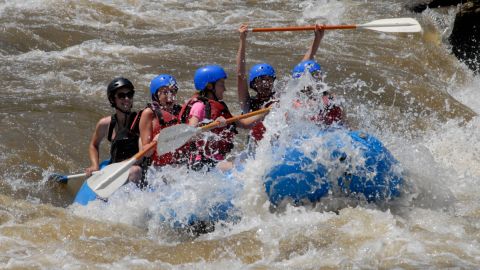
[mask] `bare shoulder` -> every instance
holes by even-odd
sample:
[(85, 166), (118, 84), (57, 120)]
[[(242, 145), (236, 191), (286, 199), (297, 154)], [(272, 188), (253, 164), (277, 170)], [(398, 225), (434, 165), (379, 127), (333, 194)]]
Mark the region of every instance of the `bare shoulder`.
[(151, 108), (147, 108), (145, 109), (144, 109), (142, 113), (142, 117), (146, 117), (153, 116), (154, 112), (153, 111)]
[(101, 127), (105, 128), (109, 126), (111, 122), (111, 116), (107, 116), (102, 118), (98, 121), (97, 126), (97, 128), (103, 128)]
[(98, 121), (94, 132), (92, 136), (91, 143), (97, 147), (99, 147), (98, 146), (103, 138), (105, 137), (108, 131), (109, 126), (111, 122), (111, 116), (107, 116), (102, 118)]
[(147, 108), (143, 110), (142, 113), (140, 120), (141, 124), (143, 122), (153, 121), (152, 120), (154, 117), (154, 113), (152, 109), (151, 108)]
[(107, 134), (111, 121), (111, 116), (106, 116), (108, 117), (104, 117), (99, 120), (96, 126), (95, 134), (98, 136), (103, 138)]

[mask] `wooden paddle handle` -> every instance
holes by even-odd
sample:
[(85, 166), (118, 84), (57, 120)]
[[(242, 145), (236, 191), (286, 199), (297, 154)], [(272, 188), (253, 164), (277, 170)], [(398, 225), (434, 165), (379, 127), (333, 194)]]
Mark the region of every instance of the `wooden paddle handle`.
[[(282, 27), (262, 28), (254, 28), (253, 27), (252, 32), (265, 32), (284, 31), (300, 31), (311, 30), (315, 30), (317, 26), (315, 25), (310, 25), (308, 26), (296, 26)], [(356, 29), (358, 25), (318, 25), (318, 29), (322, 30), (347, 29)]]
[[(238, 120), (251, 117), (256, 115), (263, 114), (269, 111), (270, 109), (270, 107), (266, 107), (268, 108), (261, 109), (248, 113), (232, 117), (228, 119), (226, 119), (226, 124), (229, 124), (237, 121)], [(217, 121), (215, 121), (211, 123), (204, 126), (200, 127), (203, 131), (211, 129), (221, 125), (221, 122)]]
[(133, 160), (134, 159), (137, 161), (141, 159), (148, 151), (156, 147), (157, 143), (157, 141), (153, 141), (150, 143), (143, 149), (133, 156)]

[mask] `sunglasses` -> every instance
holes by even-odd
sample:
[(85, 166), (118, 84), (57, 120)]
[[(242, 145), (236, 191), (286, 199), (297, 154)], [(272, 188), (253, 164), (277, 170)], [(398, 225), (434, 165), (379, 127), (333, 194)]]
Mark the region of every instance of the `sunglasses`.
[(134, 91), (130, 91), (125, 93), (123, 92), (121, 92), (116, 94), (117, 98), (122, 99), (124, 99), (128, 97), (130, 99), (132, 99), (134, 95), (135, 92)]
[(164, 95), (173, 94), (171, 95), (176, 95), (178, 91), (178, 89), (175, 85), (174, 87), (171, 87), (164, 90), (160, 90), (160, 88), (157, 93), (157, 94)]

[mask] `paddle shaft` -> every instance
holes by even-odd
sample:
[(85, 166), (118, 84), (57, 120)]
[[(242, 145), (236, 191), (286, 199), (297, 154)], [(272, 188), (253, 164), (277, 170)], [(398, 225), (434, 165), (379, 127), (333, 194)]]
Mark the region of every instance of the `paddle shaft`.
[(138, 160), (142, 158), (147, 152), (156, 147), (157, 143), (157, 141), (153, 141), (148, 144), (147, 145), (144, 149), (140, 151), (132, 157), (134, 158), (132, 159)]
[[(270, 110), (270, 106), (266, 108), (244, 114), (236, 116), (226, 119), (226, 124), (229, 124), (238, 121), (238, 120), (247, 118), (268, 112)], [(222, 123), (218, 121), (215, 121), (211, 123), (204, 126), (200, 127), (201, 131), (206, 131), (214, 128), (222, 124)]]
[[(79, 178), (85, 177), (88, 175), (85, 173), (78, 173), (80, 174), (68, 175), (64, 176), (65, 178), (65, 179), (69, 180)], [(92, 174), (96, 174), (100, 172), (98, 171), (93, 171)]]
[[(70, 180), (76, 179), (80, 179), (86, 177), (87, 175), (86, 173), (82, 173), (70, 175), (66, 175), (58, 174), (55, 173), (55, 174), (50, 175), (48, 179), (53, 181), (54, 180), (57, 182), (62, 183), (66, 183)], [(95, 174), (99, 172), (100, 171), (95, 171), (91, 174)]]
[[(379, 24), (357, 25), (318, 25), (318, 29), (323, 30), (351, 29), (364, 28), (369, 29), (367, 28), (386, 27), (402, 27), (411, 26), (414, 24), (408, 23), (392, 23), (388, 24), (383, 23)], [(313, 30), (317, 29), (317, 25), (311, 25), (307, 26), (295, 26), (283, 27), (261, 28), (253, 28), (251, 32), (263, 32), (286, 31), (300, 31)]]
[[(265, 32), (286, 31), (300, 31), (313, 30), (317, 29), (317, 25), (310, 25), (308, 26), (296, 26), (282, 27), (262, 28), (254, 28), (253, 27), (252, 32)], [(347, 29), (356, 29), (358, 25), (318, 25), (318, 29), (322, 30)]]
[(91, 189), (95, 191), (98, 190), (103, 189), (109, 186), (111, 182), (115, 181), (117, 177), (121, 175), (132, 166), (146, 154), (147, 152), (156, 147), (157, 143), (157, 141), (153, 141), (150, 143), (143, 149), (136, 154), (121, 167), (118, 169), (107, 178), (99, 184)]
[(65, 178), (69, 180), (72, 179), (84, 177), (86, 176), (86, 173), (78, 173), (80, 174), (76, 174), (64, 176)]

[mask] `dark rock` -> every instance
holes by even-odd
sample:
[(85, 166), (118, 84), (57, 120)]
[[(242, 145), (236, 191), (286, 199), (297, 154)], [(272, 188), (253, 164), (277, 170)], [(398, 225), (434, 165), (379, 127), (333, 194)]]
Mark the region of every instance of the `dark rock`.
[(466, 1), (458, 0), (435, 0), (431, 1), (422, 1), (415, 3), (410, 3), (410, 4), (407, 8), (412, 11), (418, 13), (422, 13), (425, 9), (430, 8), (430, 9), (435, 8), (450, 6), (455, 6), (459, 4), (461, 4)]
[(473, 1), (464, 4), (460, 9), (456, 16), (453, 28), (449, 40), (452, 46), (452, 51), (456, 57), (464, 62), (471, 69), (480, 74), (480, 1)]
[(427, 8), (434, 8), (460, 5), (459, 10), (456, 15), (453, 28), (449, 40), (452, 46), (452, 52), (457, 58), (465, 63), (469, 68), (478, 73), (480, 73), (480, 0), (434, 0), (432, 1), (412, 1), (407, 8), (412, 11), (417, 12), (422, 12)]

